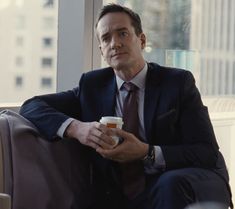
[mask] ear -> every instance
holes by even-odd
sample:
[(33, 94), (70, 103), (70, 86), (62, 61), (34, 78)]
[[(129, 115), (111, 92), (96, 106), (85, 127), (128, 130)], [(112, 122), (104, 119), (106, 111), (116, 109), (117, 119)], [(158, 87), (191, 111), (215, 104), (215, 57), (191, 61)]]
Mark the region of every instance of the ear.
[(99, 44), (99, 48), (102, 56), (105, 61), (105, 58), (103, 54), (102, 48)]
[(146, 37), (144, 33), (141, 33), (140, 36), (141, 45), (141, 49), (144, 49), (146, 45)]
[(103, 52), (100, 44), (99, 47), (102, 57), (103, 56)]

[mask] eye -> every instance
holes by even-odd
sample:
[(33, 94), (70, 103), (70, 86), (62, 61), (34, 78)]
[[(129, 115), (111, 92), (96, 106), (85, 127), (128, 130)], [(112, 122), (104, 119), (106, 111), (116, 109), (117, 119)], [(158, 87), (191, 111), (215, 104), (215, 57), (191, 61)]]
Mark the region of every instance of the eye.
[(122, 37), (127, 37), (129, 35), (128, 32), (124, 31), (121, 31), (120, 34)]
[(108, 43), (110, 39), (110, 37), (109, 36), (106, 36), (102, 37), (101, 41), (104, 43)]

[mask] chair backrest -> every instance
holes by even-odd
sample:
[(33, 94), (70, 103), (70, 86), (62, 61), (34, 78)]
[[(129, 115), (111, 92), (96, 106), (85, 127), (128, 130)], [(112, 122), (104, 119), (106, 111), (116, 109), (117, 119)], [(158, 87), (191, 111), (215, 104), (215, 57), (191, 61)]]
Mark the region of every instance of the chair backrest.
[(4, 192), (3, 191), (3, 151), (2, 148), (3, 150), (2, 146), (1, 133), (0, 136), (0, 193)]
[[(0, 131), (0, 209), (11, 209), (11, 196), (9, 194), (3, 193), (4, 191), (4, 164), (3, 145), (2, 143), (3, 139), (2, 141), (3, 136)], [(0, 123), (1, 125), (1, 121)]]

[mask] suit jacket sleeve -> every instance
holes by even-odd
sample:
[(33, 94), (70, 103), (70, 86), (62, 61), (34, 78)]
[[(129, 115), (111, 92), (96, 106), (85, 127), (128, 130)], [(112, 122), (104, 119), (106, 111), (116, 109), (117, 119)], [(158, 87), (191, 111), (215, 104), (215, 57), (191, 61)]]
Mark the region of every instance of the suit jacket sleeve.
[(181, 86), (181, 90), (178, 107), (178, 111), (177, 122), (175, 125), (176, 138), (177, 142), (173, 145), (165, 145), (161, 146), (165, 161), (166, 161), (166, 168), (169, 169), (183, 167), (188, 167), (192, 166), (197, 167), (211, 168), (215, 167), (217, 159), (218, 153), (218, 146), (215, 137), (213, 129), (208, 113), (207, 107), (204, 106), (201, 100), (201, 97), (199, 92), (195, 85), (195, 81), (193, 76), (190, 72), (186, 71), (184, 73), (184, 78)]
[[(62, 123), (66, 120), (71, 117), (79, 118), (80, 108), (80, 91), (79, 87), (78, 87), (68, 91), (59, 93), (36, 96), (26, 101), (22, 106), (20, 110), (20, 114), (32, 122), (39, 130), (42, 135), (49, 140), (54, 140), (57, 136), (57, 132)], [(82, 82), (83, 75), (79, 82)]]

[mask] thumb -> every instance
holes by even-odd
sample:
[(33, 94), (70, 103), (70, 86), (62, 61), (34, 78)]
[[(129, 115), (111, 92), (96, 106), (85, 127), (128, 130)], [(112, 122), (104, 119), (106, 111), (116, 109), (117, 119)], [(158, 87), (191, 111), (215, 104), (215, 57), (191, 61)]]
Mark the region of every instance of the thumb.
[(121, 129), (115, 128), (117, 129), (113, 129), (114, 134), (118, 136), (119, 137), (123, 138), (127, 138), (128, 136), (129, 134), (130, 136), (130, 133), (125, 131)]

